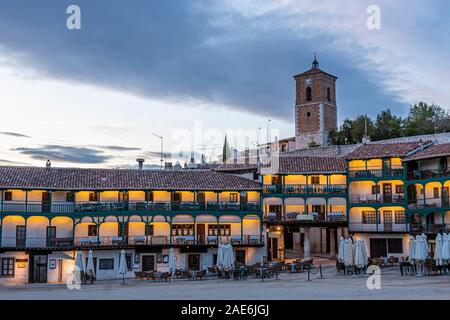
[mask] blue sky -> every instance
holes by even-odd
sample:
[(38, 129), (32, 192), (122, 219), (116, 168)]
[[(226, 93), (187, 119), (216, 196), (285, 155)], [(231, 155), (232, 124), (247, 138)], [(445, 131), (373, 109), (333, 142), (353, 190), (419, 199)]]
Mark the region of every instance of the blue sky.
[[(165, 150), (171, 153), (173, 159), (185, 159), (193, 149), (198, 157), (203, 148), (211, 159), (219, 154), (224, 133), (230, 136), (250, 135), (247, 141), (231, 138), (232, 144), (240, 148), (266, 140), (267, 118), (272, 119), (270, 126), (272, 138), (293, 136), (294, 84), (292, 76), (309, 68), (313, 53), (317, 52), (321, 68), (338, 76), (338, 121), (364, 113), (374, 116), (382, 109), (389, 107), (396, 113), (405, 115), (410, 104), (422, 100), (450, 107), (450, 40), (449, 2), (445, 1), (325, 1), (301, 0), (147, 1), (82, 1), (2, 1), (0, 5), (0, 84), (3, 88), (0, 100), (0, 164), (24, 164), (41, 165), (48, 157), (60, 166), (133, 167), (136, 156), (145, 156), (147, 164), (158, 163), (159, 139), (151, 134), (164, 135)], [(81, 7), (82, 30), (67, 30), (66, 25), (66, 7), (75, 3)], [(369, 30), (366, 25), (368, 5), (377, 4), (381, 10), (381, 30)]]

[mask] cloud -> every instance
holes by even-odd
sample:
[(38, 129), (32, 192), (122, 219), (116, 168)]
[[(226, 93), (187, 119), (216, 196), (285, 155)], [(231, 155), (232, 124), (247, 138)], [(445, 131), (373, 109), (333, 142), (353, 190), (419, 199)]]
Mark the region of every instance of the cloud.
[(24, 134), (13, 132), (0, 132), (0, 135), (5, 135), (13, 137), (26, 138), (32, 138), (29, 136)]
[(96, 148), (113, 151), (123, 152), (121, 151), (139, 151), (143, 149), (136, 147), (112, 146), (105, 146), (97, 145)]
[[(319, 51), (319, 59), (324, 69), (339, 76), (339, 104), (344, 113), (361, 112), (361, 106), (368, 110), (377, 110), (390, 106), (394, 110), (400, 110), (400, 106), (422, 98), (446, 105), (450, 105), (449, 76), (448, 44), (442, 35), (450, 32), (445, 13), (449, 3), (439, 0), (425, 5), (402, 1), (379, 1), (382, 11), (382, 31), (370, 32), (366, 27), (366, 8), (373, 1), (291, 0), (269, 0), (265, 2), (250, 0), (206, 1), (202, 0), (159, 2), (135, 0), (132, 6), (125, 2), (79, 0), (82, 16), (82, 30), (68, 31), (65, 27), (67, 1), (41, 1), (27, 4), (27, 11), (18, 1), (4, 3), (0, 12), (0, 46), (5, 54), (19, 64), (32, 67), (42, 76), (94, 84), (163, 100), (179, 105), (216, 106), (231, 108), (245, 112), (291, 120), (294, 108), (294, 84), (291, 76), (308, 68), (314, 51)], [(424, 11), (434, 19), (424, 19)]]
[(58, 145), (43, 145), (45, 146), (35, 148), (25, 147), (21, 147), (13, 149), (12, 150), (28, 156), (35, 160), (41, 160), (45, 161), (48, 160), (84, 164), (103, 164), (114, 157), (107, 155), (102, 151), (90, 148)]
[(13, 161), (4, 159), (0, 159), (0, 164), (7, 165), (30, 165), (26, 163)]

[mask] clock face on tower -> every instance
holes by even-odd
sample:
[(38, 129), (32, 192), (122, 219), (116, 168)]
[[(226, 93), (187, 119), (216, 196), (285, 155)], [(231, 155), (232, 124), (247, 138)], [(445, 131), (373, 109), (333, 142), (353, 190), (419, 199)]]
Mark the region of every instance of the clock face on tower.
[(312, 83), (312, 79), (310, 78), (306, 78), (305, 81), (306, 86), (307, 85), (311, 85)]

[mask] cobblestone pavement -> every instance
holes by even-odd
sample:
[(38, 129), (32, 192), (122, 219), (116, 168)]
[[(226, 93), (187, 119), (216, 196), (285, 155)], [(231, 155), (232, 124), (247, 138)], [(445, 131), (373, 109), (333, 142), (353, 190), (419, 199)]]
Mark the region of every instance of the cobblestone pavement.
[(323, 279), (318, 278), (318, 274), (311, 276), (311, 281), (307, 281), (307, 273), (288, 274), (284, 273), (279, 275), (279, 280), (269, 279), (263, 282), (259, 279), (250, 278), (241, 281), (211, 279), (198, 281), (178, 280), (171, 282), (153, 282), (128, 279), (123, 286), (120, 281), (98, 281), (93, 285), (85, 285), (79, 290), (75, 289), (70, 290), (64, 285), (54, 285), (50, 284), (38, 285), (6, 286), (0, 287), (0, 300), (23, 299), (146, 299), (154, 300), (159, 299), (209, 299), (213, 300), (228, 299), (236, 300), (241, 299), (280, 299), (284, 300), (297, 299), (301, 300), (312, 299), (444, 299), (450, 299), (450, 275), (415, 277), (417, 276), (401, 276), (398, 267), (393, 267), (382, 269), (380, 290), (369, 290), (366, 285), (367, 277), (363, 276), (351, 276), (337, 275), (333, 266), (324, 266), (323, 271)]

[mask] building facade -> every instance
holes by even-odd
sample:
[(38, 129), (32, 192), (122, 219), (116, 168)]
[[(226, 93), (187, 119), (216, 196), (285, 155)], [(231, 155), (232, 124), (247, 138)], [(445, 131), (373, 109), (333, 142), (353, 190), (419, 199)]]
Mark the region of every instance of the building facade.
[(303, 257), (307, 259), (311, 258), (311, 253), (335, 257), (338, 239), (345, 234), (347, 225), (347, 190), (345, 160), (341, 157), (309, 157), (286, 155), (281, 155), (261, 167), (263, 190), (263, 205), (264, 217), (267, 228), (268, 260), (282, 260), (286, 258), (294, 258)]
[(265, 255), (260, 198), (261, 185), (257, 182), (236, 176), (208, 170), (152, 171), (144, 170), (74, 169), (23, 167), (0, 167), (0, 218), (0, 261), (2, 269), (0, 283), (65, 282), (72, 273), (77, 252), (81, 250), (86, 258), (88, 249), (93, 249), (97, 280), (118, 278), (119, 251), (123, 249), (127, 252), (128, 277), (132, 277), (135, 271), (168, 271), (167, 259), (170, 246), (175, 249), (177, 267), (202, 270), (215, 264), (218, 243), (233, 243), (236, 259), (242, 263), (249, 264), (262, 261)]

